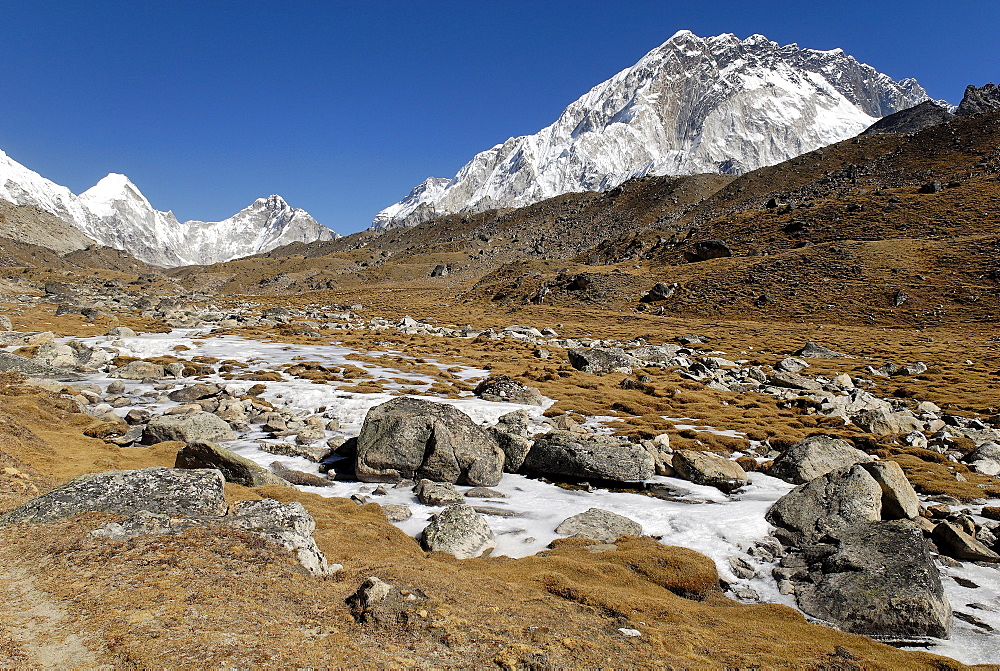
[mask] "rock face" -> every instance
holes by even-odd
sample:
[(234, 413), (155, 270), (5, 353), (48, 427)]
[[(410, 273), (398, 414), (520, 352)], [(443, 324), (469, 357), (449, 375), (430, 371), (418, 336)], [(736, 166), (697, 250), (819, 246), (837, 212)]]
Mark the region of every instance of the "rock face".
[(944, 595), (939, 573), (928, 551), (920, 530), (910, 521), (893, 521), (859, 525), (836, 532), (837, 549), (812, 565), (813, 574), (822, 576), (817, 584), (805, 583), (797, 592), (797, 602), (804, 612), (831, 622), (846, 631), (859, 634), (907, 638), (917, 636), (947, 637), (951, 618), (951, 607)]
[(222, 473), (226, 481), (249, 487), (272, 485), (286, 486), (287, 481), (249, 460), (208, 441), (195, 441), (178, 450), (175, 461), (175, 468), (188, 469), (216, 469)]
[(982, 113), (997, 109), (1000, 109), (1000, 88), (992, 82), (978, 88), (973, 85), (967, 86), (963, 99), (956, 110), (956, 114), (961, 115), (965, 115)]
[(223, 490), (224, 481), (220, 471), (207, 469), (187, 470), (156, 467), (130, 471), (114, 471), (84, 475), (33, 500), (0, 517), (0, 523), (7, 524), (21, 522), (49, 522), (88, 512), (102, 512), (131, 515), (140, 510), (158, 514), (186, 517), (217, 517), (226, 514), (227, 506)]
[(489, 432), (477, 425), (464, 413), (449, 405), (408, 397), (399, 397), (369, 410), (357, 441), (356, 471), (358, 479), (367, 482), (394, 482), (403, 479), (421, 479), (479, 486), (495, 486), (500, 482), (505, 456)]
[(857, 135), (877, 119), (927, 100), (926, 92), (913, 80), (895, 81), (840, 51), (803, 50), (794, 45), (781, 46), (757, 34), (742, 40), (731, 34), (703, 38), (682, 30), (637, 63), (594, 88), (565, 109), (555, 123), (533, 135), (512, 138), (472, 158), (452, 179), (430, 178), (412, 190), (405, 199), (379, 212), (372, 225), (374, 230), (413, 225), (444, 214), (504, 207), (521, 207), (562, 193), (611, 189), (634, 176), (709, 173), (741, 173), (781, 161)]
[(736, 462), (711, 453), (687, 450), (679, 450), (674, 453), (672, 460), (672, 465), (678, 477), (699, 484), (713, 486), (725, 492), (731, 492), (749, 483), (749, 479), (743, 468)]
[(469, 505), (453, 505), (436, 515), (422, 533), (421, 543), (427, 551), (439, 551), (451, 553), (458, 559), (465, 559), (477, 557), (487, 554), (496, 546), (494, 535), (485, 519)]
[(557, 526), (556, 532), (573, 537), (588, 538), (604, 543), (611, 543), (623, 536), (640, 536), (643, 532), (642, 526), (638, 523), (625, 517), (612, 512), (596, 508), (591, 508), (584, 512), (569, 517)]
[(950, 112), (935, 101), (927, 100), (913, 107), (895, 113), (885, 117), (876, 122), (863, 132), (863, 134), (885, 134), (889, 133), (904, 134), (910, 134), (950, 120), (953, 116)]
[(828, 436), (811, 436), (792, 445), (779, 456), (768, 470), (768, 474), (795, 484), (804, 484), (833, 470), (872, 460), (867, 454), (855, 448), (845, 440)]
[(555, 430), (538, 438), (523, 462), (523, 470), (544, 474), (587, 479), (596, 479), (623, 482), (642, 482), (653, 476), (655, 467), (653, 456), (643, 447), (610, 436), (574, 433), (567, 431)]
[(147, 444), (174, 440), (188, 443), (198, 441), (224, 442), (235, 440), (236, 436), (227, 422), (211, 413), (200, 412), (189, 415), (167, 415), (156, 417), (150, 421), (145, 430), (143, 440)]

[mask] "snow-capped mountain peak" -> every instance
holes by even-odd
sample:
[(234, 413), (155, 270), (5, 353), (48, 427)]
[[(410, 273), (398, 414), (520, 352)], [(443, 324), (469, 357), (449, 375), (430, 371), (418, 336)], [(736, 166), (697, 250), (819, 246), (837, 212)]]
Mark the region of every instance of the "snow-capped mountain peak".
[(112, 172), (78, 196), (16, 162), (0, 150), (0, 197), (19, 205), (30, 205), (49, 212), (72, 224), (87, 236), (103, 245), (127, 251), (137, 258), (155, 265), (172, 266), (197, 264), (204, 265), (261, 253), (292, 242), (306, 242), (335, 239), (338, 235), (312, 218), (305, 210), (293, 208), (278, 195), (261, 198), (228, 219), (215, 222), (192, 221), (180, 223), (171, 211), (157, 211), (128, 176)]
[(412, 190), (405, 199), (379, 212), (372, 225), (375, 230), (410, 225), (452, 212), (523, 206), (566, 192), (609, 189), (635, 176), (749, 171), (857, 135), (879, 118), (927, 100), (926, 92), (912, 78), (897, 82), (837, 49), (822, 51), (777, 44), (759, 33), (742, 40), (730, 33), (704, 38), (682, 29), (630, 67), (598, 85), (570, 104), (553, 124), (532, 135), (512, 138), (474, 156), (452, 179), (431, 178)]

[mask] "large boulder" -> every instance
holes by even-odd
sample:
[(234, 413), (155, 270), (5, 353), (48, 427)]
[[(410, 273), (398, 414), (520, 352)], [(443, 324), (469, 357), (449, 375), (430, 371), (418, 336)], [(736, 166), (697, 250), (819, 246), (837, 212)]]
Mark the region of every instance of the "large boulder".
[(1000, 556), (955, 524), (948, 521), (943, 521), (934, 527), (932, 536), (941, 553), (947, 556), (965, 561), (1000, 562)]
[(803, 582), (796, 591), (798, 605), (804, 612), (832, 623), (845, 631), (858, 634), (908, 638), (922, 636), (947, 637), (951, 618), (951, 607), (944, 594), (940, 577), (920, 530), (909, 520), (857, 524), (834, 532), (836, 544), (833, 553), (806, 553), (815, 558), (808, 567), (814, 581)]
[(0, 351), (0, 372), (18, 372), (28, 376), (50, 378), (61, 380), (79, 380), (80, 376), (68, 370), (54, 366), (12, 353)]
[(631, 374), (633, 366), (639, 365), (639, 361), (620, 348), (575, 348), (567, 350), (567, 354), (570, 364), (576, 369), (590, 374), (601, 375), (612, 373), (622, 373), (627, 375)]
[(775, 459), (767, 474), (795, 484), (803, 484), (837, 469), (872, 460), (869, 455), (855, 448), (845, 440), (825, 435), (809, 436), (791, 446)]
[(359, 480), (367, 482), (394, 482), (403, 479), (424, 479), (477, 486), (495, 486), (500, 482), (505, 458), (504, 454), (490, 433), (473, 422), (469, 416), (452, 406), (410, 397), (400, 397), (369, 409), (357, 441), (356, 473)]
[(212, 383), (197, 383), (173, 391), (168, 394), (168, 398), (176, 402), (187, 403), (216, 396), (220, 394), (222, 389), (219, 385)]
[(920, 511), (920, 502), (915, 491), (898, 463), (891, 461), (879, 461), (862, 464), (865, 469), (882, 488), (882, 519), (895, 519), (914, 518), (918, 516)]
[(474, 558), (489, 553), (496, 545), (495, 537), (484, 517), (475, 511), (471, 506), (459, 504), (450, 506), (432, 518), (431, 522), (423, 531), (421, 542), (424, 548), (429, 551), (439, 551), (451, 553), (458, 559)]
[(672, 466), (678, 477), (698, 484), (712, 486), (726, 492), (731, 492), (749, 483), (749, 478), (743, 468), (736, 462), (709, 452), (686, 450), (678, 450), (672, 456)]
[(522, 470), (543, 474), (588, 479), (596, 479), (621, 482), (642, 482), (653, 476), (655, 469), (654, 457), (642, 446), (615, 437), (596, 434), (585, 434), (555, 430), (538, 438), (524, 460)]
[(817, 539), (838, 528), (863, 523), (880, 521), (882, 511), (882, 488), (862, 465), (858, 464), (832, 471), (796, 488), (776, 501), (766, 515), (767, 521), (776, 526), (791, 530), (807, 540)]
[(132, 515), (140, 511), (173, 516), (198, 517), (216, 517), (226, 514), (227, 506), (223, 489), (224, 481), (220, 471), (207, 469), (187, 470), (155, 467), (140, 470), (112, 471), (81, 476), (13, 510), (0, 518), (2, 524), (22, 522), (50, 522), (88, 512), (102, 512), (126, 515)]
[(544, 397), (536, 388), (528, 386), (507, 376), (492, 376), (478, 384), (474, 391), (475, 395), (487, 401), (516, 403), (527, 405), (544, 406)]
[(337, 569), (327, 565), (327, 561), (312, 535), (315, 529), (315, 521), (300, 502), (284, 504), (272, 499), (242, 501), (234, 504), (231, 513), (226, 519), (227, 525), (260, 535), (267, 540), (287, 548), (295, 554), (302, 566), (314, 574), (323, 575)]
[(288, 485), (287, 481), (250, 460), (208, 441), (194, 441), (180, 449), (175, 457), (175, 468), (188, 469), (197, 469), (210, 468), (219, 470), (227, 482), (231, 482), (249, 487), (272, 485)]
[(133, 379), (137, 380), (148, 379), (162, 379), (165, 375), (163, 366), (146, 361), (137, 360), (128, 363), (120, 367), (110, 374), (110, 377), (125, 379)]
[(586, 511), (567, 518), (556, 527), (555, 532), (573, 537), (587, 538), (604, 543), (611, 543), (621, 537), (626, 536), (640, 536), (643, 532), (642, 525), (628, 518), (606, 510), (595, 508), (591, 508)]
[(235, 440), (236, 436), (228, 423), (211, 413), (200, 412), (187, 415), (164, 415), (153, 418), (147, 425), (144, 432), (143, 441), (146, 444), (175, 440), (189, 443), (199, 441), (225, 442)]

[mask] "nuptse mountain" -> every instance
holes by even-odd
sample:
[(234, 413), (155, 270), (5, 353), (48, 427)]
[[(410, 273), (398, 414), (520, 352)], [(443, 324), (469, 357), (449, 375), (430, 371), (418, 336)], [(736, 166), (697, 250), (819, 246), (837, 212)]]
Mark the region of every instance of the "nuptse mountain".
[(677, 33), (634, 65), (594, 88), (566, 108), (556, 122), (533, 135), (512, 138), (476, 155), (451, 179), (431, 177), (413, 189), (405, 199), (379, 212), (370, 228), (377, 230), (413, 225), (440, 215), (505, 207), (520, 207), (567, 192), (610, 189), (630, 178), (647, 175), (673, 175), (720, 172), (740, 173), (776, 163), (859, 134), (880, 118), (928, 100), (925, 90), (912, 78), (897, 82), (839, 50), (825, 51), (801, 49), (795, 44), (781, 46), (757, 34), (741, 40), (730, 33), (703, 39), (686, 30)]
[(292, 242), (307, 242), (336, 239), (338, 235), (312, 218), (306, 211), (290, 207), (279, 195), (261, 198), (231, 217), (218, 222), (178, 221), (172, 213), (155, 210), (134, 184), (123, 175), (113, 173), (106, 176), (93, 187), (78, 195), (16, 162), (0, 150), (0, 197), (17, 205), (34, 207), (55, 215), (101, 245), (123, 250), (150, 264), (169, 267), (194, 264), (205, 265), (261, 253)]

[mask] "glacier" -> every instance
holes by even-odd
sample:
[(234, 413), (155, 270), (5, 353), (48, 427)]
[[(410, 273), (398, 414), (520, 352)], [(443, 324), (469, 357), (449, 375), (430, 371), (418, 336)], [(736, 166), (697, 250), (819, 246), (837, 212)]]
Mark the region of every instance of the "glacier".
[(405, 199), (378, 212), (370, 229), (377, 231), (416, 224), (439, 216), (460, 212), (524, 206), (564, 193), (610, 189), (633, 177), (706, 173), (740, 173), (773, 164), (859, 134), (878, 119), (930, 99), (914, 78), (897, 81), (837, 49), (826, 51), (799, 48), (797, 44), (781, 45), (757, 34), (742, 40), (730, 33), (704, 39), (684, 29), (644, 56), (639, 62), (598, 85), (568, 106), (554, 123), (535, 134), (512, 138), (474, 156), (453, 178), (429, 178), (412, 190)]
[(289, 243), (336, 239), (340, 236), (314, 219), (304, 210), (291, 207), (278, 195), (261, 198), (231, 217), (217, 222), (191, 221), (179, 222), (171, 211), (157, 211), (134, 184), (124, 175), (111, 173), (89, 189), (78, 195), (18, 163), (0, 150), (0, 197), (17, 205), (33, 206), (50, 213), (72, 225), (98, 244), (122, 250), (149, 264), (166, 267), (189, 265), (207, 265), (262, 253)]

